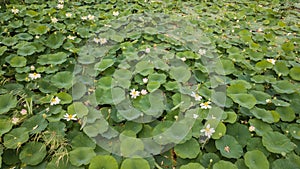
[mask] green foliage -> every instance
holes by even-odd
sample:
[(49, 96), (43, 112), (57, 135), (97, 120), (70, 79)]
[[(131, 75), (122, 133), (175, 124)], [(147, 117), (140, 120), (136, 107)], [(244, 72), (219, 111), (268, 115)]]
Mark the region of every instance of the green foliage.
[(294, 1), (242, 1), (238, 2), (230, 1), (122, 1), (112, 0), (100, 2), (93, 0), (74, 1), (70, 0), (34, 0), (8, 1), (0, 2), (0, 21), (1, 25), (0, 46), (0, 141), (0, 168), (18, 168), (77, 169), (88, 168), (131, 169), (178, 168), (182, 169), (205, 168), (285, 168), (289, 169), (300, 168), (299, 141), (300, 137), (299, 114), (300, 105), (299, 92), (300, 71), (299, 52), (299, 4)]

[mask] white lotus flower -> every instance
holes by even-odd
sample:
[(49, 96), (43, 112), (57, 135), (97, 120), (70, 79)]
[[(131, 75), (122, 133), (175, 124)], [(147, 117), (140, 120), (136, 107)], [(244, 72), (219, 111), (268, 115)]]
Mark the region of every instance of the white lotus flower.
[(146, 53), (150, 53), (150, 48), (146, 48), (145, 51)]
[(131, 98), (136, 99), (136, 97), (140, 96), (140, 92), (135, 90), (136, 89), (131, 89), (130, 93), (131, 97)]
[(205, 55), (206, 54), (206, 50), (204, 49), (199, 49), (198, 53), (201, 55)]
[(249, 126), (249, 131), (251, 132), (255, 131), (255, 127), (253, 126)]
[(143, 83), (147, 83), (148, 82), (148, 78), (143, 78)]
[(200, 104), (200, 105), (202, 109), (208, 109), (212, 108), (210, 104), (212, 103), (209, 101), (205, 102)]
[(29, 78), (32, 80), (34, 80), (42, 77), (41, 76), (39, 73), (29, 73)]
[(206, 127), (206, 128), (200, 130), (200, 132), (204, 132), (205, 136), (207, 136), (209, 139), (215, 131), (215, 129), (214, 128), (210, 128), (210, 124), (209, 123)]
[(50, 104), (51, 105), (55, 105), (59, 104), (61, 100), (57, 97), (55, 97), (51, 99)]
[(53, 23), (57, 23), (58, 21), (58, 19), (54, 17), (52, 18), (51, 19), (52, 24)]
[(267, 59), (268, 62), (274, 65), (275, 65), (276, 60), (272, 59)]
[(202, 98), (200, 95), (194, 92), (192, 92), (191, 96), (195, 98), (194, 99), (197, 101), (200, 101)]
[(65, 13), (66, 17), (70, 18), (71, 16), (72, 18), (72, 13), (66, 13), (66, 15)]
[(72, 120), (76, 121), (74, 120), (77, 120), (76, 116), (78, 115), (76, 114), (72, 114), (74, 115), (66, 113), (64, 116), (64, 119), (68, 121)]
[(87, 16), (82, 16), (81, 19), (83, 20), (87, 20)]
[(12, 123), (15, 124), (17, 124), (19, 122), (19, 118), (15, 117), (12, 118)]
[(71, 40), (75, 40), (76, 36), (67, 35), (69, 36), (67, 38)]
[(90, 20), (95, 20), (95, 16), (94, 15), (90, 15), (90, 14), (86, 17)]
[(12, 13), (16, 14), (19, 13), (19, 9), (17, 9), (13, 8), (12, 10), (11, 8)]
[(21, 115), (26, 115), (27, 114), (27, 110), (26, 109), (22, 109), (20, 112)]
[(119, 14), (119, 12), (118, 11), (114, 11), (113, 14), (113, 16), (118, 16)]
[(140, 93), (143, 95), (146, 95), (148, 93), (147, 90), (143, 89), (142, 89)]
[(64, 7), (64, 5), (62, 4), (58, 4), (57, 7), (59, 9), (63, 9)]

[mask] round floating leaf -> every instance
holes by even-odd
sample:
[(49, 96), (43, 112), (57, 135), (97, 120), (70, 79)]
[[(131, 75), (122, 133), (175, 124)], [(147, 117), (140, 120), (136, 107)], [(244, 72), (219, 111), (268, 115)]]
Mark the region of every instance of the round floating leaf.
[(287, 158), (283, 159), (279, 159), (275, 160), (272, 164), (272, 169), (296, 169), (300, 168), (300, 157), (297, 155), (293, 153), (287, 155)]
[(205, 169), (201, 164), (197, 163), (189, 163), (185, 165), (183, 165), (178, 169)]
[(229, 96), (233, 101), (237, 103), (243, 107), (250, 109), (253, 108), (257, 101), (256, 100), (254, 96), (250, 94), (230, 94)]
[(89, 110), (88, 109), (82, 102), (74, 102), (73, 104), (69, 105), (67, 109), (68, 109), (68, 113), (71, 114), (78, 114), (76, 115), (80, 118), (82, 118), (82, 117), (87, 115)]
[(149, 82), (157, 82), (161, 84), (165, 83), (166, 82), (166, 78), (167, 78), (165, 74), (155, 73), (154, 74), (150, 74), (148, 78), (149, 80)]
[(195, 138), (194, 140), (193, 138), (189, 140), (182, 144), (179, 144), (174, 147), (174, 150), (177, 155), (182, 158), (188, 158), (193, 159), (191, 158), (196, 158), (200, 152), (200, 147), (199, 143)]
[(62, 33), (58, 33), (56, 32), (52, 34), (51, 34), (46, 41), (45, 45), (50, 48), (52, 49), (56, 49), (60, 47), (63, 43), (65, 39), (65, 37)]
[(249, 122), (251, 125), (255, 127), (255, 131), (257, 135), (261, 136), (265, 133), (272, 131), (272, 129), (270, 125), (258, 119), (250, 119)]
[(94, 148), (86, 147), (79, 147), (81, 148), (76, 148), (73, 150), (69, 152), (70, 157), (70, 161), (74, 166), (78, 166), (85, 165), (89, 164), (92, 158), (96, 156), (96, 154), (93, 149)]
[(6, 148), (15, 149), (22, 144), (27, 141), (28, 141), (29, 137), (27, 129), (24, 127), (20, 127), (12, 130), (8, 133), (4, 135), (4, 145)]
[(43, 117), (42, 114), (37, 114), (39, 115), (35, 115), (24, 121), (21, 126), (27, 128), (27, 130), (31, 133), (39, 133), (45, 129), (47, 127), (48, 123)]
[(16, 44), (18, 41), (17, 37), (6, 37), (1, 40), (1, 41), (4, 45), (8, 46), (12, 46)]
[(65, 62), (67, 57), (67, 54), (63, 52), (59, 52), (54, 54), (50, 54), (42, 55), (38, 56), (37, 63), (41, 64), (42, 65), (47, 65), (45, 64), (54, 65), (61, 64)]
[(286, 80), (280, 80), (282, 81), (278, 81), (272, 85), (276, 92), (281, 93), (290, 94), (295, 92), (296, 88), (297, 87), (290, 82)]
[(293, 67), (292, 69), (291, 67), (289, 74), (291, 78), (295, 80), (300, 81), (300, 67)]
[(138, 154), (142, 151), (144, 150), (144, 145), (142, 141), (142, 140), (132, 137), (128, 136), (128, 137), (121, 134), (120, 137), (124, 137), (125, 138), (121, 138), (121, 143), (120, 148), (122, 155), (126, 156), (124, 157), (129, 157), (134, 156)]
[(94, 137), (107, 131), (108, 129), (108, 124), (106, 120), (102, 118), (101, 119), (97, 119), (94, 123), (86, 125), (83, 129), (84, 132), (90, 137)]
[(284, 76), (288, 75), (290, 70), (289, 69), (287, 66), (288, 63), (281, 61), (277, 61), (275, 64), (274, 69), (278, 75), (282, 75)]
[(247, 148), (247, 151), (258, 150), (264, 153), (264, 154), (267, 158), (270, 154), (270, 152), (264, 147), (262, 143), (262, 139), (258, 137), (253, 137), (248, 140), (246, 148)]
[(250, 168), (248, 169), (269, 169), (269, 163), (265, 155), (261, 151), (257, 150), (252, 150), (254, 151), (249, 151), (245, 153), (244, 157), (246, 166)]
[(247, 142), (251, 137), (251, 135), (249, 131), (247, 126), (245, 125), (240, 124), (238, 123), (234, 123), (236, 124), (228, 125), (227, 126), (227, 134), (228, 134), (234, 137), (239, 143), (243, 148), (247, 143)]
[(213, 132), (212, 138), (215, 139), (215, 140), (220, 138), (225, 135), (226, 131), (226, 127), (224, 123), (220, 122), (216, 128), (214, 134)]
[(244, 84), (236, 83), (238, 84), (231, 84), (227, 89), (227, 93), (228, 95), (233, 94), (237, 94), (246, 93), (247, 91), (247, 90)]
[(0, 56), (2, 56), (7, 49), (7, 46), (4, 46), (0, 47)]
[(110, 67), (114, 64), (115, 61), (112, 59), (102, 59), (100, 62), (95, 65), (95, 69), (99, 71), (103, 71)]
[(96, 148), (96, 143), (90, 138), (86, 135), (82, 133), (78, 133), (78, 135), (73, 138), (71, 142), (72, 148), (75, 149), (73, 148), (85, 147)]
[(264, 92), (260, 91), (252, 90), (254, 91), (250, 91), (250, 95), (251, 93), (256, 99), (258, 104), (266, 104), (266, 100), (269, 99), (271, 99), (271, 96), (268, 94)]
[(208, 168), (208, 166), (212, 165), (221, 160), (220, 159), (220, 158), (217, 154), (213, 153), (207, 153), (203, 154), (203, 155), (200, 160), (200, 162), (204, 167)]
[(251, 113), (257, 118), (262, 120), (263, 121), (268, 123), (272, 123), (276, 121), (276, 120), (273, 115), (271, 111), (268, 111), (264, 109), (259, 109), (261, 108), (253, 107), (255, 108), (251, 109)]
[(17, 54), (23, 56), (28, 56), (34, 54), (36, 51), (36, 47), (32, 45), (25, 45), (21, 47), (17, 50)]
[(2, 114), (7, 113), (10, 109), (15, 107), (18, 102), (16, 98), (17, 97), (12, 96), (14, 95), (8, 94), (4, 94), (6, 95), (0, 95), (0, 114)]
[(38, 142), (29, 142), (24, 146), (19, 155), (20, 160), (24, 163), (30, 165), (36, 165), (43, 161), (47, 153), (45, 144)]
[(191, 75), (191, 73), (188, 69), (187, 67), (180, 66), (178, 67), (171, 67), (170, 72), (169, 72), (171, 77), (177, 81), (180, 82), (186, 82), (190, 79)]
[(215, 66), (215, 70), (217, 74), (224, 75), (228, 75), (232, 73), (236, 70), (232, 61), (223, 59), (222, 59), (216, 63)]
[(71, 95), (65, 92), (61, 92), (55, 95), (61, 100), (60, 103), (61, 104), (68, 104), (72, 102), (72, 100), (73, 100)]
[(68, 71), (63, 71), (56, 73), (51, 79), (52, 83), (57, 87), (59, 88), (63, 88), (68, 89), (72, 87), (72, 82), (73, 78), (72, 77), (72, 73)]
[(147, 89), (149, 92), (153, 92), (159, 88), (160, 87), (160, 83), (158, 82), (152, 81), (154, 82), (151, 82), (147, 83)]
[(150, 74), (154, 71), (154, 67), (153, 63), (146, 61), (140, 61), (142, 62), (138, 62), (135, 66), (135, 72), (136, 72), (144, 76), (146, 76)]
[(29, 33), (35, 35), (41, 35), (46, 33), (48, 29), (49, 28), (45, 25), (34, 23), (32, 24), (30, 24), (29, 27)]
[(217, 149), (221, 152), (222, 156), (229, 158), (233, 158), (237, 159), (242, 156), (243, 152), (242, 146), (238, 143), (234, 137), (229, 135), (226, 135), (221, 138), (222, 139), (216, 140), (215, 144)]
[(99, 156), (95, 156), (90, 162), (89, 169), (118, 169), (118, 164), (116, 160), (113, 156), (106, 155), (102, 156), (103, 155), (97, 155)]
[(231, 123), (231, 124), (235, 122), (236, 122), (237, 118), (237, 114), (235, 112), (231, 111), (230, 112), (226, 112), (227, 116), (227, 118), (223, 121), (226, 122)]
[(264, 134), (262, 138), (262, 142), (263, 144), (266, 148), (268, 150), (271, 152), (280, 154), (283, 153), (288, 153), (296, 148), (296, 145), (290, 141), (290, 139), (286, 136), (278, 132), (268, 132)]
[(292, 122), (295, 118), (296, 117), (295, 113), (293, 109), (289, 107), (277, 107), (275, 111), (279, 113), (280, 117), (281, 120), (283, 121)]
[(289, 133), (296, 139), (300, 140), (300, 124), (289, 124), (288, 127)]
[(224, 168), (229, 169), (238, 169), (238, 167), (232, 163), (228, 161), (227, 161), (222, 160), (218, 162), (213, 165), (213, 169), (226, 169)]
[(70, 97), (73, 97), (73, 100), (78, 100), (85, 95), (85, 94), (87, 90), (86, 85), (85, 85), (82, 83), (79, 82), (75, 83), (72, 87), (72, 96)]
[(131, 84), (132, 72), (128, 70), (124, 69), (119, 69), (115, 71), (113, 75), (114, 79), (115, 80), (117, 85), (120, 85), (120, 87), (129, 88)]
[(11, 130), (13, 125), (11, 122), (11, 119), (10, 119), (6, 117), (1, 117), (0, 120), (0, 136), (1, 136)]
[(147, 160), (139, 158), (135, 158), (131, 159), (126, 159), (123, 161), (120, 169), (150, 169), (150, 166), (148, 162), (147, 161)]
[(16, 57), (11, 58), (10, 63), (12, 67), (22, 67), (26, 66), (26, 63), (27, 61), (25, 57), (18, 56), (14, 56)]

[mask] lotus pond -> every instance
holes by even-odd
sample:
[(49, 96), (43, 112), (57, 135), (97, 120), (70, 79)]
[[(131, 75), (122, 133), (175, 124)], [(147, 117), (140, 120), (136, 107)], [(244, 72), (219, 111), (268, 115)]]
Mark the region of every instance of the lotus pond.
[(300, 169), (300, 47), (300, 3), (295, 0), (271, 0), (259, 1), (237, 0), (207, 0), (203, 1), (167, 0), (50, 0), (1, 0), (0, 8), (0, 168), (45, 169), (222, 169)]

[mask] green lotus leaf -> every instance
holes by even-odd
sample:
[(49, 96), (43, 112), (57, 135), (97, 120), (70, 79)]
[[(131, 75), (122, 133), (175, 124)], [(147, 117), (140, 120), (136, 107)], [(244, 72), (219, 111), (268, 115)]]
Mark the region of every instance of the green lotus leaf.
[(212, 102), (221, 107), (225, 107), (226, 103), (226, 101), (227, 97), (225, 92), (213, 92), (211, 98)]
[(289, 153), (285, 159), (279, 159), (274, 161), (272, 165), (272, 169), (274, 168), (275, 169), (285, 168), (286, 169), (292, 169), (299, 168), (300, 166), (300, 159), (299, 155), (297, 155), (294, 153), (290, 153), (290, 155)]
[(247, 142), (251, 137), (251, 135), (249, 131), (247, 126), (237, 123), (233, 124), (227, 125), (227, 134), (233, 136), (239, 143), (243, 148), (247, 143)]
[(247, 151), (258, 150), (264, 153), (264, 155), (268, 157), (271, 153), (264, 147), (262, 143), (262, 139), (257, 137), (253, 137), (248, 140), (246, 148), (247, 148)]
[(243, 107), (250, 109), (254, 107), (257, 102), (254, 96), (250, 94), (230, 94), (229, 97), (236, 103), (237, 103)]
[(86, 147), (78, 147), (80, 148), (76, 148), (69, 152), (70, 157), (70, 161), (72, 165), (76, 166), (87, 165), (89, 164), (92, 158), (96, 156), (96, 154), (93, 149), (94, 148)]
[(277, 107), (275, 111), (278, 113), (279, 113), (280, 117), (281, 120), (283, 121), (292, 122), (295, 118), (296, 117), (295, 113), (293, 109), (289, 107)]
[(180, 58), (195, 59), (199, 59), (201, 55), (196, 55), (194, 52), (190, 51), (186, 51), (182, 52), (179, 52), (175, 54)]
[(17, 54), (23, 56), (28, 56), (34, 54), (36, 51), (36, 47), (32, 45), (25, 45), (23, 46), (19, 48), (18, 47)]
[(246, 166), (250, 168), (248, 169), (258, 169), (256, 168), (265, 169), (269, 169), (269, 163), (265, 155), (261, 151), (257, 150), (252, 150), (254, 151), (249, 151), (245, 153), (244, 157)]
[(49, 133), (54, 132), (58, 135), (62, 135), (63, 136), (65, 135), (66, 125), (65, 123), (58, 121), (54, 122), (49, 122), (48, 127), (47, 125), (47, 130), (51, 132)]
[(226, 128), (225, 124), (221, 122), (220, 122), (215, 129), (215, 133), (213, 133), (212, 138), (216, 140), (221, 138), (221, 137), (225, 135), (227, 129)]
[(32, 39), (33, 37), (33, 36), (27, 33), (20, 33), (15, 36), (18, 37), (19, 40), (24, 40), (28, 41)]
[(246, 93), (247, 91), (247, 90), (244, 84), (243, 84), (237, 83), (239, 84), (231, 84), (227, 89), (227, 93), (228, 95), (233, 94), (237, 94)]
[(28, 144), (27, 142), (21, 151), (19, 155), (20, 160), (24, 163), (30, 165), (36, 165), (43, 161), (47, 153), (45, 144), (38, 142), (29, 142)]
[(99, 104), (113, 104), (113, 100), (112, 96), (111, 89), (107, 89), (97, 88), (95, 94), (96, 92), (96, 99)]
[(15, 45), (18, 41), (17, 37), (13, 36), (15, 37), (6, 37), (1, 40), (2, 43), (7, 46), (11, 46)]
[(28, 141), (29, 137), (28, 133), (27, 128), (23, 127), (19, 127), (19, 128), (14, 129), (9, 132), (10, 133), (5, 134), (3, 139), (4, 141), (3, 143), (6, 148), (15, 149), (19, 146), (27, 141)]
[(237, 118), (237, 114), (235, 112), (231, 111), (227, 112), (226, 111), (227, 117), (224, 121), (225, 122), (231, 123), (231, 124), (236, 122)]
[(113, 156), (107, 155), (98, 155), (91, 159), (89, 167), (89, 169), (118, 169), (118, 164), (116, 160)]
[(55, 95), (61, 100), (60, 103), (61, 104), (68, 104), (72, 102), (72, 100), (73, 100), (71, 95), (65, 92), (61, 92)]
[(7, 49), (7, 46), (4, 46), (0, 47), (0, 56), (2, 56)]
[(233, 136), (228, 135), (224, 135), (221, 139), (217, 140), (216, 140), (215, 144), (217, 149), (221, 152), (222, 156), (223, 156), (227, 158), (233, 158), (237, 159), (243, 155), (243, 151), (242, 147), (236, 140)]
[(177, 67), (171, 67), (170, 72), (169, 71), (171, 78), (172, 78), (179, 82), (186, 82), (190, 79), (191, 75), (191, 73), (188, 69), (188, 68), (181, 66)]
[(273, 130), (270, 125), (258, 119), (250, 119), (249, 122), (251, 125), (255, 127), (255, 131), (257, 135), (261, 136), (265, 133), (272, 131), (273, 131)]
[(71, 114), (77, 114), (77, 117), (80, 118), (81, 118), (87, 115), (89, 110), (88, 109), (82, 102), (74, 102), (70, 105), (69, 105), (67, 109), (68, 109), (68, 113)]
[(136, 134), (140, 132), (141, 131), (143, 127), (141, 123), (131, 122), (133, 121), (127, 121), (125, 124), (125, 131), (128, 130), (135, 132)]
[(181, 144), (179, 144), (174, 147), (174, 152), (175, 150), (176, 155), (182, 158), (187, 158), (192, 159), (197, 157), (200, 152), (200, 147), (199, 143), (195, 138), (194, 140), (193, 138)]
[(84, 169), (81, 167), (77, 167), (73, 165), (72, 166), (69, 160), (65, 155), (62, 159), (58, 159), (59, 157), (60, 156), (51, 158), (51, 161), (48, 162), (46, 167), (40, 169), (58, 169), (56, 168), (63, 169)]
[(3, 94), (5, 95), (0, 95), (0, 114), (2, 114), (7, 113), (10, 109), (15, 108), (18, 102), (17, 101), (16, 97), (12, 96), (14, 95), (8, 94)]
[(290, 70), (289, 69), (287, 66), (287, 63), (282, 61), (276, 61), (274, 68), (274, 69), (278, 75), (288, 76), (286, 75), (288, 75)]
[(201, 164), (197, 163), (189, 163), (185, 165), (183, 165), (178, 169), (205, 169)]
[(6, 133), (10, 131), (12, 128), (13, 124), (11, 123), (11, 119), (10, 119), (6, 117), (1, 117), (0, 122), (0, 136), (1, 136)]
[(105, 70), (113, 65), (115, 61), (112, 59), (102, 59), (100, 62), (95, 65), (95, 69), (101, 72)]
[(94, 123), (90, 124), (87, 124), (83, 129), (84, 132), (90, 137), (94, 137), (107, 131), (108, 129), (108, 124), (105, 119), (97, 119)]
[(129, 137), (122, 138), (123, 134), (120, 135), (121, 143), (120, 148), (122, 155), (124, 155), (126, 157), (130, 157), (138, 155), (144, 150), (144, 144), (142, 140), (133, 137), (127, 136)]
[(294, 44), (291, 42), (287, 42), (283, 43), (281, 47), (282, 47), (282, 49), (286, 52), (290, 52), (294, 50)]
[(142, 169), (140, 168), (145, 169), (150, 169), (150, 166), (148, 162), (147, 161), (147, 160), (139, 158), (134, 158), (130, 159), (126, 159), (122, 162), (121, 167), (120, 169)]
[(17, 56), (15, 56), (11, 58), (10, 63), (12, 67), (22, 67), (26, 66), (26, 63), (27, 61), (25, 57)]
[(82, 84), (84, 83), (78, 82), (76, 83), (72, 86), (72, 96), (70, 97), (73, 97), (73, 100), (78, 100), (83, 97), (86, 93), (87, 90), (86, 85)]
[(213, 153), (204, 153), (200, 160), (200, 163), (206, 168), (207, 168), (212, 165), (218, 162), (219, 160), (220, 162), (220, 158), (217, 154)]
[(96, 143), (90, 138), (86, 135), (82, 133), (80, 133), (74, 137), (71, 142), (71, 145), (73, 149), (75, 149), (81, 147), (89, 147), (94, 149), (95, 147), (96, 149)]
[(273, 114), (272, 115), (272, 111), (270, 111), (263, 109), (255, 107), (251, 109), (251, 113), (257, 118), (262, 120), (263, 121), (268, 123), (272, 123), (277, 121)]
[(257, 63), (256, 63), (255, 67), (259, 70), (263, 70), (268, 69), (273, 67), (272, 63), (269, 62), (265, 60), (263, 60), (261, 61)]
[(146, 61), (142, 61), (138, 62), (135, 66), (135, 72), (140, 74), (144, 76), (146, 76), (153, 73), (154, 69), (154, 64), (150, 62)]
[(256, 98), (257, 102), (257, 104), (266, 104), (266, 100), (269, 99), (271, 99), (271, 96), (268, 94), (262, 91), (253, 90), (249, 92), (251, 93), (249, 94), (251, 94)]
[(295, 149), (296, 147), (296, 145), (290, 141), (290, 139), (286, 136), (278, 132), (268, 132), (263, 134), (262, 141), (263, 145), (265, 146), (267, 150), (273, 153), (281, 154), (282, 153), (288, 153)]
[(72, 87), (72, 79), (73, 81), (72, 73), (68, 71), (63, 71), (56, 73), (53, 77), (52, 75), (51, 81), (55, 86), (59, 88), (63, 88), (68, 89)]
[(112, 79), (113, 81), (112, 77), (106, 76), (101, 78), (100, 78), (97, 83), (96, 86), (98, 88), (104, 89), (107, 90), (112, 88)]
[(166, 81), (167, 76), (164, 74), (155, 73), (151, 74), (148, 76), (149, 82), (159, 82), (161, 84), (165, 83)]
[(162, 86), (164, 86), (166, 90), (171, 91), (178, 90), (179, 88), (179, 84), (177, 82), (173, 81), (169, 81), (167, 82)]
[(235, 163), (235, 164), (238, 168), (239, 169), (247, 169), (249, 168), (245, 165), (244, 160), (245, 159), (238, 159)]
[(115, 71), (113, 75), (113, 77), (115, 81), (115, 83), (121, 87), (128, 88), (129, 88), (131, 84), (132, 72), (128, 70), (124, 69), (119, 69)]
[(231, 74), (236, 71), (236, 70), (232, 61), (223, 59), (219, 60), (215, 65), (215, 70), (217, 74), (223, 75), (227, 75)]
[(232, 163), (228, 161), (221, 160), (219, 161), (213, 165), (213, 169), (225, 169), (223, 168), (230, 169), (238, 169), (238, 167)]
[(161, 84), (159, 82), (153, 81), (152, 82), (148, 82), (147, 85), (147, 89), (149, 92), (153, 92), (157, 90), (160, 86)]
[(49, 28), (45, 25), (36, 23), (33, 23), (29, 25), (29, 33), (33, 35), (41, 35), (47, 33), (48, 29)]
[(296, 139), (300, 140), (300, 124), (289, 124), (288, 126), (288, 130), (289, 132), (292, 136), (293, 137)]
[(40, 133), (42, 131), (47, 127), (48, 123), (43, 117), (42, 114), (37, 114), (39, 115), (35, 115), (27, 119), (22, 123), (21, 127), (24, 127), (28, 129), (26, 130), (28, 130), (30, 134), (36, 133)]
[(69, 56), (66, 53), (62, 52), (57, 52), (59, 53), (51, 54), (47, 54), (38, 56), (37, 63), (41, 64), (42, 65), (48, 65), (46, 64), (52, 65), (56, 65), (64, 63), (67, 60), (65, 59)]
[(291, 78), (295, 80), (300, 81), (300, 67), (293, 67), (292, 69), (291, 67), (289, 74)]
[(283, 80), (279, 81), (275, 82), (277, 83), (272, 84), (272, 85), (276, 92), (280, 93), (284, 93), (289, 94), (294, 93), (296, 89), (296, 86), (290, 82), (286, 80)]
[(43, 93), (55, 93), (57, 90), (57, 88), (48, 81), (47, 81), (43, 79), (42, 78), (39, 82), (38, 80), (39, 90)]
[(62, 46), (63, 43), (65, 39), (65, 37), (62, 33), (56, 32), (55, 32), (49, 36), (45, 43), (46, 46), (52, 49), (57, 49), (61, 46)]

